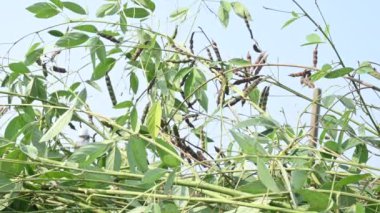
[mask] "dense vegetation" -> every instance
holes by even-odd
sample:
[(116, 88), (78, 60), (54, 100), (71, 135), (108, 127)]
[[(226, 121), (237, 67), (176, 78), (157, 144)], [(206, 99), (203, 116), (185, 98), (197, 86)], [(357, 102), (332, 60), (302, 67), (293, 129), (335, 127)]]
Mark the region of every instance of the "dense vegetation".
[[(60, 15), (67, 19), (63, 22), (31, 33), (14, 42), (2, 61), (0, 77), (0, 114), (0, 209), (4, 211), (69, 212), (290, 212), (378, 212), (380, 207), (378, 175), (380, 168), (368, 164), (369, 157), (376, 160), (380, 142), (380, 126), (376, 120), (380, 109), (372, 97), (378, 97), (380, 88), (370, 82), (378, 82), (380, 75), (375, 62), (363, 61), (356, 68), (346, 66), (332, 40), (328, 24), (319, 24), (298, 2), (294, 0), (295, 11), (289, 11), (290, 19), (283, 24), (284, 28), (300, 19), (307, 20), (317, 30), (306, 36), (305, 46), (313, 47), (310, 57), (310, 64), (280, 64), (270, 59), (251, 29), (253, 14), (239, 1), (196, 1), (196, 7), (218, 17), (220, 24), (228, 28), (230, 17), (240, 18), (241, 30), (235, 37), (250, 37), (249, 52), (246, 58), (236, 57), (227, 58), (217, 43), (218, 38), (207, 34), (202, 27), (184, 26), (197, 15), (197, 9), (181, 7), (166, 16), (173, 22), (173, 33), (161, 32), (152, 25), (152, 15), (161, 8), (152, 0), (109, 0), (98, 6), (95, 20), (90, 17), (82, 5), (71, 1), (51, 0), (30, 4), (26, 9), (38, 19), (47, 19)], [(309, 104), (297, 121), (292, 123), (271, 115), (268, 104), (272, 87), (293, 95), (292, 99), (305, 101)], [(284, 83), (267, 70), (272, 67), (278, 69), (293, 68), (288, 78), (299, 78), (305, 90), (314, 90), (314, 96), (310, 97)], [(320, 94), (326, 89), (317, 84), (322, 80), (335, 81), (346, 84), (344, 94)], [(331, 63), (318, 62), (318, 49), (320, 45), (328, 46), (336, 53)], [(32, 44), (25, 48), (25, 58), (12, 59), (12, 53), (19, 43), (27, 39)], [(290, 106), (283, 102), (284, 109)]]

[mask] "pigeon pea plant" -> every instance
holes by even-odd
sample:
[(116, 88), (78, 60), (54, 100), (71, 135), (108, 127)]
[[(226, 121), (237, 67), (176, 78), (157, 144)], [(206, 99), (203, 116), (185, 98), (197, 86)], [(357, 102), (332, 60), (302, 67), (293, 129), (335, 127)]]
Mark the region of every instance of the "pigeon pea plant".
[[(39, 19), (49, 19), (59, 15), (65, 17), (65, 21), (31, 33), (14, 42), (2, 60), (1, 87), (1, 116), (0, 149), (0, 207), (3, 211), (70, 212), (282, 212), (378, 212), (380, 207), (378, 175), (380, 168), (368, 165), (368, 158), (378, 158), (380, 128), (374, 115), (380, 108), (370, 103), (363, 94), (365, 89), (378, 95), (380, 88), (362, 80), (359, 76), (380, 79), (375, 62), (362, 62), (356, 69), (346, 66), (332, 40), (328, 25), (320, 25), (297, 1), (293, 1), (296, 8), (283, 28), (300, 19), (307, 19), (318, 31), (308, 35), (306, 45), (314, 45), (311, 65), (278, 64), (269, 62), (268, 54), (255, 38), (251, 28), (252, 14), (240, 1), (217, 1), (217, 6), (207, 1), (200, 0), (189, 8), (179, 8), (166, 16), (179, 26), (168, 34), (155, 29), (150, 23), (159, 7), (153, 0), (107, 0), (96, 11), (96, 19), (91, 19), (84, 7), (72, 1), (51, 0), (34, 3), (25, 9)], [(201, 27), (185, 32), (187, 21), (202, 9), (218, 16), (222, 25), (228, 28), (230, 16), (239, 18), (242, 24), (240, 36), (250, 36), (250, 50), (246, 58), (226, 58), (216, 42)], [(313, 114), (311, 127), (300, 124), (294, 127), (278, 118), (272, 117), (267, 107), (270, 103), (270, 90), (274, 87), (289, 92), (310, 104), (304, 111)], [(296, 71), (288, 77), (300, 78), (305, 90), (312, 90), (321, 79), (340, 79), (349, 85), (345, 95), (321, 95), (320, 90), (315, 88), (315, 96), (311, 98), (281, 82), (267, 72), (268, 67), (289, 67)], [(318, 45), (329, 45), (336, 54), (337, 61), (318, 67)], [(32, 43), (25, 51), (25, 58), (15, 59), (11, 57), (17, 45), (26, 39)]]

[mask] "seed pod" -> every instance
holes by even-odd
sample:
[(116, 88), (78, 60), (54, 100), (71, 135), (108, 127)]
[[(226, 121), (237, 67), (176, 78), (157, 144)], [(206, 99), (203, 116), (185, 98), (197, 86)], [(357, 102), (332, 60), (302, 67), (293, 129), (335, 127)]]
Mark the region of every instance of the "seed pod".
[[(255, 64), (265, 64), (266, 62), (266, 58), (267, 60), (268, 54), (266, 52), (262, 52), (258, 57), (255, 62)], [(256, 66), (255, 70), (254, 68), (255, 72), (255, 75), (258, 75), (261, 70), (264, 67), (261, 65), (257, 66)]]
[(108, 74), (109, 73), (106, 73), (105, 78), (106, 83), (108, 92), (112, 103), (114, 107), (116, 104), (117, 106), (117, 100), (113, 89), (111, 80)]
[(213, 57), (209, 48), (206, 48), (207, 53), (210, 60), (210, 61), (214, 61)]
[(234, 85), (239, 85), (244, 83), (248, 83), (261, 77), (262, 76), (257, 75), (256, 76), (248, 77), (250, 78), (245, 78), (237, 80), (232, 84)]
[(243, 96), (244, 98), (248, 96), (251, 91), (253, 91), (253, 89), (257, 87), (257, 86), (262, 80), (262, 78), (258, 78), (256, 79), (244, 90), (243, 91)]
[(219, 105), (224, 103), (225, 97), (225, 92), (221, 87), (218, 91), (217, 100), (217, 106), (219, 106)]
[(180, 137), (177, 125), (174, 124), (173, 127), (173, 133), (175, 137), (180, 138)]
[(139, 47), (138, 47), (133, 55), (131, 59), (131, 61), (136, 61), (137, 59), (141, 54), (143, 50), (143, 48)]
[(265, 86), (261, 94), (259, 103), (259, 107), (264, 111), (266, 111), (267, 101), (268, 101), (269, 91), (270, 87), (269, 86)]
[(250, 37), (253, 41), (254, 37), (253, 39), (253, 33), (250, 26), (247, 16), (244, 14), (244, 19), (245, 23), (250, 35)]
[(195, 128), (196, 127), (192, 124), (188, 118), (185, 118), (185, 121), (187, 125), (191, 128)]
[(247, 61), (251, 63), (252, 59), (252, 58), (249, 51), (248, 50), (246, 57)]
[(259, 45), (255, 43), (253, 46), (253, 50), (258, 53), (261, 53), (263, 51), (257, 46)]
[(116, 44), (120, 44), (120, 41), (113, 36), (105, 34), (105, 33), (100, 32), (96, 33), (101, 37), (106, 39)]
[(70, 122), (68, 123), (69, 127), (73, 130), (76, 130), (75, 126)]
[(65, 68), (54, 66), (53, 65), (52, 70), (59, 73), (66, 73), (67, 72)]
[(146, 117), (150, 107), (150, 102), (148, 102), (144, 108), (141, 119), (141, 123), (144, 123)]
[(292, 77), (297, 77), (306, 76), (306, 72), (309, 70), (305, 69), (304, 71), (300, 72), (292, 73), (288, 75)]
[(194, 54), (194, 48), (193, 50), (194, 46), (194, 36), (195, 32), (192, 32), (189, 43), (190, 43), (190, 47), (189, 47), (192, 54)]
[(173, 41), (176, 37), (178, 33), (178, 25), (176, 25), (175, 29), (172, 36), (171, 37), (171, 38)]
[(215, 56), (216, 54), (217, 61), (222, 61), (222, 59), (217, 45), (215, 41), (212, 41), (212, 46), (211, 44), (213, 51), (214, 49)]
[(48, 75), (48, 71), (46, 65), (46, 63), (43, 63), (42, 66), (42, 70), (44, 77), (47, 77)]
[(58, 51), (54, 51), (51, 56), (50, 59), (50, 61), (54, 61), (56, 56), (60, 54), (61, 52), (61, 50), (56, 50)]
[(317, 67), (318, 59), (318, 44), (317, 44), (313, 52), (313, 67)]

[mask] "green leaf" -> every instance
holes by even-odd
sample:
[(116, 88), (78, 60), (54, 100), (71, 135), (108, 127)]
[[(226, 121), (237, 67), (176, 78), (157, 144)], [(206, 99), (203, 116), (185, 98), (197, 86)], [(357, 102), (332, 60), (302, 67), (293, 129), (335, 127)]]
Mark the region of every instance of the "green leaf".
[(73, 33), (69, 33), (60, 38), (56, 43), (57, 46), (62, 47), (68, 48), (77, 46), (84, 43), (85, 42), (89, 39), (89, 36), (87, 34), (76, 32), (71, 32)]
[(181, 162), (177, 159), (178, 155), (176, 150), (167, 142), (159, 138), (156, 138), (156, 142), (159, 144), (172, 152), (177, 154), (176, 156), (171, 155), (173, 154), (168, 153), (157, 146), (156, 148), (161, 160), (165, 166), (173, 168), (178, 168), (181, 164)]
[(118, 144), (114, 144), (113, 148), (108, 152), (106, 162), (106, 169), (108, 170), (119, 171), (121, 166), (121, 160), (122, 162), (121, 155), (121, 154), (119, 149), (117, 145)]
[(38, 149), (34, 146), (31, 144), (28, 145), (20, 144), (20, 150), (25, 154), (32, 159), (36, 159), (38, 156)]
[(188, 11), (188, 8), (179, 8), (170, 14), (170, 18), (174, 20), (180, 19), (182, 17), (186, 16)]
[(276, 121), (268, 116), (264, 115), (258, 115), (244, 121), (240, 122), (237, 125), (236, 123), (236, 128), (244, 128), (250, 126), (261, 126), (269, 128), (279, 128), (280, 126), (280, 124)]
[(198, 92), (195, 94), (198, 101), (202, 108), (207, 112), (208, 110), (208, 97), (205, 91), (201, 91), (199, 92)]
[(157, 180), (164, 176), (164, 175), (167, 171), (165, 169), (157, 168), (155, 169), (154, 169), (146, 171), (142, 179), (142, 182), (145, 183), (149, 184), (153, 183)]
[(138, 119), (138, 113), (136, 107), (133, 107), (130, 114), (130, 121), (132, 129), (132, 130), (137, 131), (138, 131), (139, 126)]
[(134, 7), (132, 8), (126, 8), (124, 11), (125, 16), (129, 18), (144, 18), (150, 15), (149, 11), (145, 10), (147, 9)]
[(336, 96), (339, 100), (347, 109), (355, 111), (356, 110), (356, 106), (353, 101), (353, 100), (348, 98), (344, 96)]
[(27, 67), (24, 62), (16, 62), (18, 63), (13, 63), (9, 64), (9, 68), (15, 73), (19, 74), (23, 74), (30, 73), (30, 71)]
[(134, 73), (136, 72), (131, 72), (130, 77), (130, 85), (133, 92), (135, 94), (137, 93), (139, 85), (139, 80), (136, 74)]
[(336, 97), (335, 95), (328, 95), (330, 96), (326, 96), (321, 99), (323, 100), (321, 100), (324, 106), (329, 107), (332, 105)]
[(38, 48), (39, 43), (36, 43), (29, 49), (26, 55), (25, 61), (24, 62), (26, 66), (28, 66), (32, 64), (38, 60), (43, 53), (43, 48), (40, 48), (36, 49), (37, 46)]
[(15, 117), (10, 121), (9, 122), (5, 130), (4, 134), (4, 138), (11, 140), (16, 140), (16, 138), (19, 134), (19, 133), (24, 127), (26, 125), (31, 122), (33, 122), (34, 118), (30, 118), (27, 114), (20, 114), (20, 115)]
[(248, 61), (243, 59), (238, 58), (234, 58), (232, 59), (231, 59), (228, 61), (229, 63), (238, 67), (247, 66), (248, 66), (252, 64)]
[(256, 104), (258, 104), (259, 103), (260, 95), (261, 97), (260, 92), (261, 91), (257, 88), (256, 88), (250, 92), (248, 96), (249, 96), (249, 100)]
[(86, 11), (78, 4), (73, 2), (65, 1), (63, 2), (62, 2), (64, 7), (70, 10), (75, 13), (83, 15), (86, 15)]
[(98, 32), (97, 28), (93, 25), (89, 24), (84, 24), (86, 25), (78, 25), (72, 28), (78, 30), (92, 33), (96, 33)]
[(58, 7), (62, 9), (63, 9), (63, 5), (61, 1), (59, 0), (49, 0)]
[(77, 163), (82, 167), (86, 167), (92, 164), (96, 159), (97, 158), (103, 155), (107, 150), (109, 146), (108, 144), (100, 143), (91, 143), (81, 147), (72, 154), (68, 159), (68, 161)]
[(129, 161), (131, 171), (134, 172), (135, 167), (136, 167), (142, 172), (146, 172), (148, 169), (147, 155), (145, 146), (145, 142), (143, 140), (136, 136), (132, 136), (129, 141), (127, 147), (127, 151), (128, 163)]
[(325, 78), (331, 79), (341, 77), (346, 75), (354, 70), (353, 68), (349, 67), (344, 67), (346, 68), (341, 68), (330, 72), (325, 75)]
[(96, 16), (99, 18), (101, 18), (105, 16), (112, 15), (118, 12), (120, 8), (118, 2), (113, 3), (105, 4), (98, 8), (97, 13), (96, 11)]
[(68, 124), (70, 122), (73, 115), (73, 109), (69, 109), (62, 115), (58, 118), (50, 128), (41, 138), (39, 142), (42, 142), (47, 141), (53, 138), (59, 134)]
[(35, 14), (35, 17), (40, 18), (48, 18), (52, 17), (56, 15), (60, 12), (57, 7), (53, 4), (45, 2), (40, 2), (27, 7), (26, 9), (32, 13)]
[[(248, 136), (242, 133), (241, 133), (234, 131), (231, 130), (231, 133), (234, 139), (236, 140), (240, 147), (243, 152), (244, 153), (250, 155), (265, 155), (267, 154), (265, 150), (261, 145), (259, 142), (258, 137), (254, 138)], [(250, 159), (254, 161), (257, 160), (255, 159), (257, 158)]]
[(357, 67), (356, 73), (361, 74), (365, 74), (373, 72), (374, 70), (371, 64), (369, 63), (371, 62), (365, 61), (361, 63), (359, 67), (358, 69)]
[(312, 74), (310, 78), (312, 81), (316, 81), (322, 78), (328, 73), (330, 72), (332, 68), (330, 64), (324, 64), (321, 69), (321, 70), (318, 71)]
[(97, 80), (105, 76), (106, 73), (112, 69), (116, 62), (117, 61), (113, 58), (108, 58), (102, 62), (99, 63), (96, 67), (93, 74), (91, 79), (93, 80)]
[(267, 188), (273, 192), (280, 192), (280, 190), (277, 185), (270, 173), (264, 162), (261, 158), (258, 158), (257, 163), (258, 176), (260, 180)]
[(128, 108), (133, 106), (133, 102), (131, 101), (122, 101), (124, 102), (119, 102), (118, 104), (114, 106), (115, 109), (119, 109)]
[(360, 174), (356, 175), (352, 175), (345, 177), (337, 182), (334, 187), (334, 190), (341, 191), (342, 187), (343, 187), (350, 184), (357, 183), (362, 180), (365, 179), (370, 178), (371, 176), (371, 174)]
[(124, 13), (120, 12), (119, 15), (120, 16), (119, 20), (120, 24), (120, 28), (123, 33), (126, 33), (128, 28), (127, 24), (128, 26), (128, 24), (126, 16), (125, 17)]
[(239, 186), (238, 190), (240, 191), (247, 192), (253, 194), (257, 194), (266, 193), (268, 190), (266, 186), (259, 180), (254, 180), (256, 181), (249, 182), (243, 185)]
[(352, 158), (353, 158), (353, 161), (361, 164), (362, 163), (366, 163), (368, 160), (368, 150), (366, 145), (364, 144), (359, 144), (361, 145), (357, 145)]
[(152, 11), (152, 13), (155, 9), (155, 3), (153, 1), (149, 0), (133, 0), (136, 2), (145, 8), (146, 8)]
[(44, 100), (47, 98), (46, 87), (44, 81), (37, 77), (33, 77), (31, 81), (28, 84), (26, 90), (26, 94), (31, 97), (36, 97), (41, 99)]
[(56, 37), (61, 37), (65, 35), (61, 32), (57, 30), (51, 30), (47, 32), (49, 33), (49, 34)]
[(283, 29), (288, 26), (300, 18), (298, 17), (295, 17), (291, 18), (284, 23), (281, 28), (282, 29)]
[(323, 193), (310, 190), (300, 190), (298, 193), (302, 196), (304, 200), (308, 202), (310, 206), (308, 210), (312, 211), (316, 211), (321, 212), (327, 209), (329, 206), (330, 199), (328, 194)]
[(323, 43), (323, 42), (319, 35), (315, 33), (313, 33), (306, 36), (307, 43), (302, 44), (301, 46), (311, 45), (316, 44)]
[(233, 2), (232, 1), (231, 5), (235, 13), (235, 14), (244, 19), (245, 18), (247, 18), (248, 21), (251, 21), (252, 19), (252, 18), (247, 8), (241, 3), (237, 1)]
[(146, 119), (147, 123), (147, 127), (149, 132), (153, 138), (156, 138), (159, 132), (161, 124), (162, 111), (160, 102), (157, 102), (153, 103), (148, 112), (147, 115)]
[(220, 5), (218, 11), (218, 17), (220, 21), (223, 25), (225, 27), (227, 27), (229, 22), (229, 13), (231, 8), (231, 4), (228, 2), (224, 0), (222, 0), (220, 3)]
[(291, 181), (291, 186), (294, 192), (296, 192), (302, 189), (306, 182), (308, 177), (308, 171), (299, 170), (295, 170), (291, 172), (291, 178), (290, 183)]

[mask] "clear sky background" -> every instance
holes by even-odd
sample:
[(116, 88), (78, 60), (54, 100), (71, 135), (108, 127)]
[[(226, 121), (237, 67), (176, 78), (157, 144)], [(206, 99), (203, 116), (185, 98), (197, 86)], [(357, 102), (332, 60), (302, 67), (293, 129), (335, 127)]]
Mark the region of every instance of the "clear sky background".
[[(319, 0), (319, 5), (329, 25), (333, 41), (347, 66), (357, 67), (358, 61), (369, 61), (380, 62), (380, 27), (378, 26), (380, 1), (372, 0), (367, 1), (325, 0)], [(306, 42), (305, 37), (309, 34), (315, 32), (316, 28), (305, 18), (301, 19), (284, 29), (280, 28), (292, 15), (286, 13), (277, 12), (263, 8), (265, 7), (286, 11), (301, 11), (289, 0), (241, 0), (251, 11), (253, 20), (251, 24), (254, 36), (263, 50), (267, 51), (269, 55), (269, 62), (306, 65), (312, 66), (312, 51), (314, 46), (301, 47), (300, 45)], [(231, 13), (229, 26), (226, 30), (215, 16), (205, 6), (204, 2), (216, 13), (220, 2), (212, 0), (202, 2), (198, 0), (193, 1), (181, 0), (158, 0), (156, 4), (156, 10), (153, 18), (146, 23), (161, 32), (171, 34), (176, 23), (169, 20), (169, 14), (180, 7), (190, 7), (188, 21), (181, 25), (179, 38), (184, 42), (189, 34), (199, 26), (203, 27), (207, 34), (218, 43), (223, 58), (227, 60), (231, 58), (244, 57), (249, 50), (255, 59), (252, 49), (252, 45), (246, 28), (242, 19)], [(68, 20), (63, 16), (58, 16), (51, 19), (36, 19), (32, 14), (25, 10), (26, 7), (39, 1), (5, 1), (0, 8), (0, 22), (3, 30), (0, 36), (0, 55), (4, 56), (11, 43), (29, 33)], [(280, 112), (283, 108), (292, 125), (300, 113), (304, 110), (308, 103), (297, 98), (272, 86), (269, 102), (269, 110), (274, 117), (283, 117)], [(312, 90), (300, 85), (299, 80), (288, 77), (289, 73), (303, 70), (283, 68), (266, 68), (263, 72), (277, 77), (282, 82), (311, 98)], [(340, 80), (324, 80), (316, 82), (317, 86), (322, 88), (323, 95), (335, 94), (345, 90), (340, 86), (346, 86), (347, 82)], [(12, 59), (22, 60), (29, 46), (38, 39), (32, 36), (22, 41), (14, 48), (9, 56)], [(319, 66), (326, 63), (337, 62), (337, 58), (328, 44), (321, 44), (319, 50)], [(97, 0), (81, 0), (76, 2), (85, 7), (89, 12), (89, 17), (94, 18), (96, 10), (105, 1)], [(313, 0), (303, 1), (298, 2), (322, 25), (322, 20), (318, 13)], [(92, 97), (97, 104), (93, 110), (101, 112), (104, 105), (103, 98), (109, 100), (105, 92), (101, 96)], [(373, 103), (378, 105), (380, 98), (368, 91), (364, 94)], [(198, 37), (203, 40), (195, 43), (195, 49), (203, 49), (205, 42), (203, 37)], [(72, 67), (80, 67), (80, 60), (71, 58)], [(379, 86), (379, 82), (363, 75), (363, 79)], [(45, 35), (41, 36), (49, 42), (56, 39)], [(79, 17), (74, 14), (66, 13), (70, 18)], [(376, 118), (380, 121), (380, 115), (375, 114)], [(66, 26), (59, 29), (64, 30)]]

